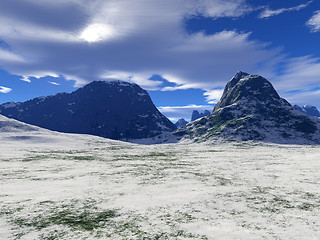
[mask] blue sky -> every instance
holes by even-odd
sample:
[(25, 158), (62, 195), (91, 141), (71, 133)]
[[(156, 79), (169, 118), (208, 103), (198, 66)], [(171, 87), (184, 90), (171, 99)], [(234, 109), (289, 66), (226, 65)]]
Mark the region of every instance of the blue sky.
[(293, 104), (310, 104), (320, 107), (320, 1), (285, 0), (160, 0), (94, 0), (90, 1), (80, 0), (0, 0), (0, 103), (11, 101), (23, 101), (36, 97), (64, 91), (71, 92), (91, 81), (119, 79), (134, 82), (148, 90), (156, 106), (167, 116), (174, 121), (181, 117), (190, 120), (192, 109), (211, 110), (218, 100), (227, 81), (239, 70), (263, 76), (270, 80), (281, 95)]

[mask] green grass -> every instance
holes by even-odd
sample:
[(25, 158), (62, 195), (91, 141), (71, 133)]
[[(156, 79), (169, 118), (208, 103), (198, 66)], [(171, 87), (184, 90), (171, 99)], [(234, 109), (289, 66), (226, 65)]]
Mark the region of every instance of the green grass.
[(74, 229), (85, 231), (91, 231), (98, 228), (103, 227), (111, 218), (116, 217), (116, 213), (114, 210), (110, 210), (98, 212), (93, 212), (87, 211), (79, 212), (68, 210), (63, 210), (52, 214), (48, 216), (39, 215), (31, 219), (21, 218), (17, 218), (12, 220), (13, 224), (14, 224), (20, 227), (32, 227), (38, 230), (41, 230), (50, 226), (57, 225), (63, 225), (68, 227)]

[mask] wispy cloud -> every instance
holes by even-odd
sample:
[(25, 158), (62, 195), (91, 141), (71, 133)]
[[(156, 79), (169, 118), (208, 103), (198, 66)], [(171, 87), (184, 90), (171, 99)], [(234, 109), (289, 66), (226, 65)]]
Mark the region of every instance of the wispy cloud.
[(305, 105), (303, 104), (315, 105), (320, 108), (320, 96), (319, 92), (320, 86), (320, 59), (312, 56), (305, 56), (303, 57), (293, 58), (289, 59), (287, 63), (284, 67), (284, 71), (278, 76), (272, 78), (271, 80), (277, 91), (279, 91), (280, 95), (288, 100), (293, 104)]
[(224, 90), (222, 89), (215, 89), (207, 91), (204, 94), (205, 98), (206, 96), (206, 101), (210, 104), (216, 104), (220, 99), (222, 95)]
[(320, 90), (315, 90), (317, 91), (310, 91), (296, 92), (298, 93), (288, 95), (286, 99), (292, 104), (297, 104), (301, 106), (306, 105), (315, 105), (319, 110), (320, 108), (320, 102), (319, 104), (320, 96)]
[(60, 83), (54, 82), (52, 81), (48, 81), (50, 84), (58, 86), (60, 85)]
[(311, 31), (314, 32), (319, 32), (320, 30), (320, 10), (318, 11), (316, 11), (312, 17), (307, 21), (306, 25), (311, 28)]
[(19, 55), (10, 51), (3, 49), (0, 47), (0, 61), (2, 61), (8, 63), (16, 63), (18, 64), (25, 63), (25, 62), (22, 56)]
[(1, 86), (0, 87), (0, 92), (3, 93), (9, 93), (12, 89), (7, 87)]
[(281, 14), (285, 12), (299, 11), (305, 8), (310, 5), (313, 1), (314, 0), (307, 2), (307, 3), (296, 6), (295, 7), (285, 8), (276, 9), (274, 10), (267, 8), (262, 12), (260, 13), (259, 18), (267, 18)]
[(300, 91), (304, 91), (316, 88), (316, 87), (320, 87), (320, 59), (312, 56), (303, 56), (305, 57), (290, 58), (287, 62), (282, 73), (274, 79), (274, 83), (277, 89), (281, 91), (291, 92), (299, 90)]
[[(67, 79), (76, 81), (76, 87), (94, 80), (106, 80), (120, 78), (137, 83), (147, 89), (161, 89), (161, 81), (148, 80), (153, 75), (167, 76), (167, 80), (177, 85), (177, 89), (197, 88), (208, 89), (223, 87), (226, 80), (239, 70), (263, 74), (277, 64), (278, 50), (272, 49), (266, 44), (251, 39), (250, 34), (234, 31), (224, 31), (210, 35), (199, 33), (190, 35), (185, 32), (183, 21), (186, 17), (201, 15), (212, 18), (227, 17), (232, 18), (242, 16), (252, 9), (244, 0), (164, 0), (160, 1), (142, 0), (110, 0), (106, 1), (92, 0), (88, 5), (86, 0), (59, 0), (52, 4), (47, 0), (42, 1), (33, 0), (14, 2), (10, 0), (1, 0), (0, 5), (0, 38), (27, 61), (13, 61), (9, 58), (3, 59), (0, 63), (1, 67), (13, 74), (24, 76), (23, 80), (29, 80), (33, 77), (43, 77), (49, 75), (62, 76)], [(173, 88), (164, 88), (163, 90), (176, 90)]]

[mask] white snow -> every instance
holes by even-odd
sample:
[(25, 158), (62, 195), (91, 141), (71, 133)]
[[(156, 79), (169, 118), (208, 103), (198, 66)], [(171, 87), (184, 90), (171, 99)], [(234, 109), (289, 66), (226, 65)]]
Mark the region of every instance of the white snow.
[[(115, 141), (87, 135), (65, 134), (48, 131), (37, 128), (37, 131), (0, 132), (0, 233), (1, 239), (50, 239), (93, 239), (269, 239), (319, 239), (320, 227), (320, 191), (319, 187), (320, 177), (320, 146), (281, 145), (244, 142), (199, 144), (181, 143), (153, 145), (140, 145)], [(98, 224), (94, 222), (99, 213), (114, 210), (116, 215)], [(168, 133), (160, 137), (171, 140), (175, 137)], [(12, 122), (10, 119), (0, 116), (0, 121)], [(89, 218), (82, 218), (83, 214), (89, 214)], [(95, 227), (86, 229), (91, 223)]]
[(141, 96), (146, 96), (148, 94), (139, 92), (138, 95)]

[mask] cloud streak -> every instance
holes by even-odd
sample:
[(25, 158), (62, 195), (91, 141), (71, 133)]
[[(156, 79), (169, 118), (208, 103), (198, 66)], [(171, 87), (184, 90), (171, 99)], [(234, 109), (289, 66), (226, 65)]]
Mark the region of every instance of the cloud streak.
[(260, 13), (259, 18), (269, 18), (273, 16), (279, 15), (286, 12), (299, 11), (305, 8), (310, 5), (313, 1), (313, 0), (303, 4), (294, 7), (286, 8), (282, 8), (274, 10), (267, 8), (262, 12)]
[(286, 98), (290, 103), (294, 104), (303, 105), (307, 104), (312, 105), (316, 105), (319, 109), (320, 107), (319, 101), (320, 97), (319, 91), (320, 87), (320, 59), (312, 56), (306, 56), (302, 57), (292, 58), (288, 60), (288, 61), (283, 72), (278, 76), (271, 78), (273, 84), (282, 97)]
[(320, 87), (320, 59), (312, 56), (306, 56), (302, 57), (293, 58), (289, 59), (285, 68), (281, 75), (276, 78), (273, 82), (276, 88), (282, 92), (287, 91), (285, 92), (298, 91), (308, 91), (318, 87)]
[(59, 83), (51, 81), (48, 81), (50, 84), (58, 86), (61, 85)]
[(299, 106), (308, 105), (316, 105), (317, 108), (320, 109), (320, 104), (318, 104), (320, 97), (320, 90), (316, 90), (318, 91), (313, 91), (299, 92), (293, 95), (288, 96), (287, 99), (290, 103), (294, 104), (298, 104)]

